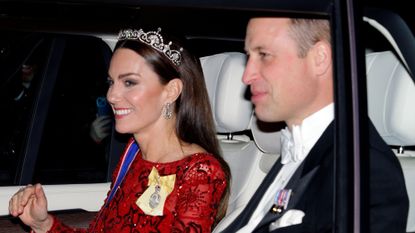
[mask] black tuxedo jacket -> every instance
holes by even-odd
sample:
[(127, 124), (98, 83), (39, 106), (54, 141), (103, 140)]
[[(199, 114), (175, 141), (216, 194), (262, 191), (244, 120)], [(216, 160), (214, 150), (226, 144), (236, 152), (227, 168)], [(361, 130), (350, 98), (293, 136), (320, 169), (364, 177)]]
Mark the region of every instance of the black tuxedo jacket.
[[(332, 122), (325, 131), (296, 172), (288, 185), (294, 190), (287, 209), (301, 209), (305, 214), (301, 224), (284, 227), (269, 231), (269, 224), (275, 221), (285, 213), (267, 215), (257, 227), (254, 232), (293, 233), (317, 233), (332, 232), (333, 226), (333, 218), (334, 184), (335, 180), (334, 171), (334, 123)], [(382, 139), (369, 120), (370, 168), (369, 188), (370, 216), (370, 232), (375, 233), (405, 233), (409, 203), (401, 167), (397, 158)], [(276, 164), (270, 171), (245, 209), (223, 232), (232, 233), (247, 223), (257, 204), (255, 199), (261, 198), (282, 165)]]

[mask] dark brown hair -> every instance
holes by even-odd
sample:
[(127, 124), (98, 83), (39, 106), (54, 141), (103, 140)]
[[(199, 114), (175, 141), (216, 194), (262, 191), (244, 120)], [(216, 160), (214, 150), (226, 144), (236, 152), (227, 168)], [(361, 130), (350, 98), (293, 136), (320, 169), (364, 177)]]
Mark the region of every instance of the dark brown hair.
[(225, 160), (222, 158), (217, 137), (207, 90), (200, 62), (200, 60), (191, 54), (183, 45), (182, 40), (168, 37), (165, 33), (161, 33), (163, 37), (164, 43), (172, 41), (171, 49), (178, 50), (182, 48), (180, 65), (176, 65), (162, 53), (148, 45), (137, 40), (120, 40), (114, 49), (123, 48), (127, 48), (133, 50), (145, 59), (155, 73), (157, 73), (162, 84), (166, 84), (171, 80), (177, 78), (181, 80), (183, 84), (183, 88), (179, 97), (175, 102), (174, 110), (176, 114), (176, 133), (180, 140), (189, 143), (194, 143), (200, 146), (213, 155), (219, 161), (227, 179), (227, 186), (218, 208), (218, 212), (215, 221), (215, 225), (223, 218), (226, 212), (229, 196), (229, 189), (231, 176), (229, 167)]

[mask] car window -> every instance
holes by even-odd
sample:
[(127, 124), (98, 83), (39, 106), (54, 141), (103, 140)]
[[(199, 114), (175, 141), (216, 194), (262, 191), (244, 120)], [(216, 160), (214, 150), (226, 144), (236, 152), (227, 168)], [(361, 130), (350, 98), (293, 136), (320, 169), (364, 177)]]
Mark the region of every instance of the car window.
[[(55, 86), (51, 97), (49, 109), (39, 150), (39, 154), (36, 164), (34, 176), (34, 182), (41, 182), (45, 184), (83, 183), (104, 182), (106, 178), (107, 167), (107, 141), (97, 143), (90, 136), (91, 125), (98, 113), (97, 104), (104, 103), (107, 89), (106, 81), (107, 75), (107, 69), (109, 57), (106, 57), (109, 49), (100, 39), (88, 37), (67, 37), (61, 63), (57, 74)], [(109, 110), (106, 114), (110, 115)]]
[(50, 47), (47, 38), (42, 37), (35, 33), (29, 33), (3, 32), (1, 37), (3, 38), (0, 44), (1, 48), (0, 67), (0, 105), (6, 114), (0, 114), (1, 129), (0, 134), (0, 185), (8, 185), (12, 184), (16, 175), (18, 165), (22, 161), (28, 130), (29, 124), (34, 108), (36, 100), (36, 96)]
[[(97, 103), (106, 105), (105, 99), (107, 88), (106, 82), (108, 65), (111, 54), (110, 48), (100, 39), (88, 36), (57, 35), (42, 33), (12, 32), (2, 32), (0, 59), (0, 86), (1, 90), (0, 106), (8, 114), (1, 114), (0, 149), (0, 186), (18, 184), (21, 173), (28, 172), (27, 166), (31, 166), (33, 172), (28, 179), (31, 183), (40, 182), (44, 184), (58, 184), (104, 182), (108, 179), (108, 153), (109, 137), (96, 143), (90, 135), (91, 125), (98, 115)], [(64, 42), (59, 61), (51, 57), (52, 47), (57, 38)], [(33, 134), (34, 129), (36, 135), (40, 135), (38, 151), (34, 152), (27, 145), (29, 134)], [(43, 118), (44, 124), (32, 121), (39, 110), (39, 106), (48, 106)], [(56, 75), (54, 85), (43, 85), (50, 82), (51, 70), (56, 70)], [(29, 159), (35, 163), (23, 165)], [(111, 111), (104, 112), (111, 118)], [(34, 127), (37, 123), (42, 127)], [(26, 158), (30, 155), (35, 158)]]

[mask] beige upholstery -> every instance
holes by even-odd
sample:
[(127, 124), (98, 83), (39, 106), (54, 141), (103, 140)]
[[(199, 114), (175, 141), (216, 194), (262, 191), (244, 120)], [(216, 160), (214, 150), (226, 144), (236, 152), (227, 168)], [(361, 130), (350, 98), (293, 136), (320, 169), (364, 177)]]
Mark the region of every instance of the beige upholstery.
[(384, 140), (390, 145), (415, 145), (415, 111), (414, 107), (415, 93), (415, 86), (408, 73), (391, 51), (385, 52), (371, 53), (367, 55), (366, 54), (368, 82), (369, 114), (371, 118)]
[[(366, 54), (367, 87), (368, 89), (368, 112), (369, 116), (382, 137), (388, 145), (405, 146), (415, 146), (415, 110), (414, 106), (415, 100), (415, 85), (408, 73), (393, 53), (389, 51), (377, 52)], [(415, 151), (405, 150), (399, 154), (397, 150), (393, 150), (398, 157), (403, 169), (408, 193), (410, 201), (410, 208), (407, 227), (407, 232), (415, 232)]]
[(243, 131), (248, 128), (252, 112), (252, 104), (244, 96), (246, 89), (241, 79), (244, 70), (246, 59), (245, 54), (234, 52), (230, 52), (200, 58), (206, 83), (217, 129), (217, 131), (223, 133)]
[[(415, 232), (415, 184), (414, 180), (415, 176), (415, 157), (408, 157), (398, 156), (405, 177), (405, 181), (409, 197), (410, 205), (409, 213), (408, 217), (407, 226), (407, 232)], [(411, 152), (414, 153), (414, 151)]]
[(218, 135), (221, 148), (224, 158), (228, 163), (231, 169), (232, 179), (230, 200), (229, 202), (228, 213), (233, 211), (239, 204), (241, 196), (247, 193), (247, 187), (252, 171), (252, 167), (255, 163), (256, 155), (258, 151), (254, 143), (248, 135), (239, 133), (242, 131), (248, 132), (251, 117), (253, 111), (252, 104), (244, 96), (246, 88), (241, 79), (245, 65), (245, 55), (241, 53), (229, 52), (200, 58), (204, 74), (216, 125), (217, 131), (223, 134)]
[(266, 174), (269, 162), (275, 160), (275, 155), (270, 156), (259, 149), (257, 145), (248, 135), (250, 130), (253, 110), (250, 100), (245, 97), (247, 88), (242, 82), (242, 76), (244, 69), (246, 60), (246, 56), (241, 53), (232, 52), (219, 54), (200, 58), (203, 69), (215, 120), (217, 130), (219, 133), (219, 139), (224, 158), (228, 163), (230, 167), (232, 176), (231, 193), (226, 217), (215, 228), (214, 232), (219, 232), (225, 228), (240, 212), (246, 205)]
[(265, 174), (267, 174), (273, 165), (280, 155), (280, 131), (285, 127), (285, 123), (281, 122), (279, 123), (275, 123), (263, 122), (258, 119), (254, 116), (251, 122), (251, 129), (254, 140), (257, 146), (262, 153), (260, 164), (260, 170)]

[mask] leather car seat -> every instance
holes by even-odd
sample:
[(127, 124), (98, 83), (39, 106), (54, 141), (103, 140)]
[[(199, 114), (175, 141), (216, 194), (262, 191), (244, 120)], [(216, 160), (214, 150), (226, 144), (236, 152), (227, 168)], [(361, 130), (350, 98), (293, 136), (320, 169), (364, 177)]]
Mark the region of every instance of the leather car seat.
[[(226, 217), (215, 227), (214, 232), (219, 232), (232, 222), (235, 217), (239, 215), (250, 199), (274, 162), (278, 157), (279, 150), (278, 144), (274, 142), (279, 142), (278, 135), (266, 130), (265, 132), (258, 128), (257, 121), (253, 114), (253, 108), (250, 100), (246, 97), (247, 87), (242, 82), (242, 77), (246, 61), (246, 55), (238, 52), (228, 52), (204, 57), (200, 58), (212, 108), (219, 141), (223, 156), (230, 166), (232, 178), (229, 203)], [(255, 143), (254, 137), (260, 137), (264, 141), (263, 145)], [(264, 144), (273, 145), (275, 146), (268, 147)], [(251, 132), (251, 125), (255, 129)]]
[(414, 148), (415, 142), (415, 110), (414, 106), (415, 100), (415, 84), (408, 72), (392, 51), (384, 51), (382, 52), (375, 52), (366, 54), (367, 91), (368, 97), (368, 114), (380, 134), (387, 144), (391, 146), (395, 154), (397, 155), (402, 167), (410, 202), (410, 206), (407, 225), (407, 232), (415, 232), (415, 182), (410, 179), (415, 179), (415, 152)]

